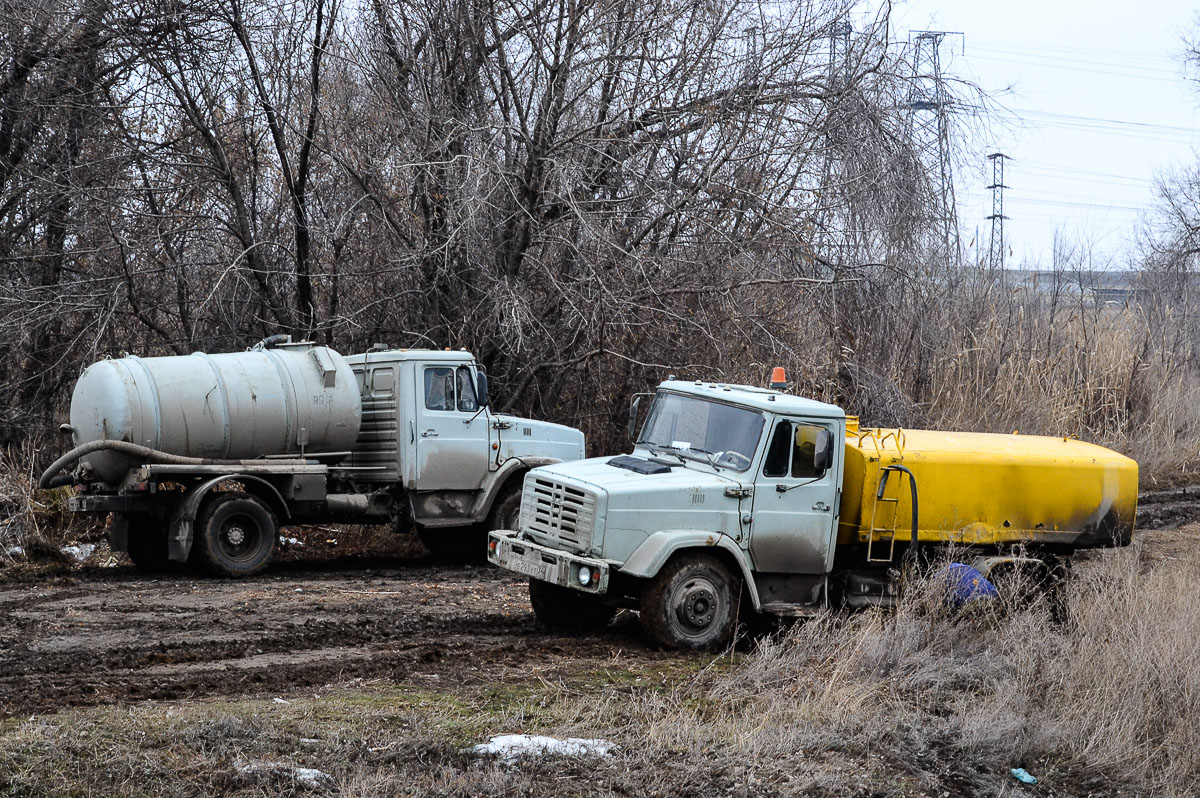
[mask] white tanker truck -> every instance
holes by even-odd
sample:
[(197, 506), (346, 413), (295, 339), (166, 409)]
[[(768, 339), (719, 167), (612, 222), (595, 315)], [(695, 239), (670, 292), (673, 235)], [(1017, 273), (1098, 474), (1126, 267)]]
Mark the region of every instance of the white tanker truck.
[(486, 531), (515, 524), (524, 473), (532, 467), (584, 457), (584, 434), (570, 427), (493, 413), (488, 406), (487, 377), (468, 351), (391, 349), (378, 344), (366, 353), (344, 357), (329, 348), (274, 335), (246, 352), (146, 358), (131, 356), (97, 362), (82, 372), (71, 399), (70, 422), (60, 428), (71, 435), (75, 448), (53, 463), (41, 477), (42, 488), (74, 484), (71, 511), (112, 514), (110, 539), (113, 550), (126, 551), (137, 566), (148, 570), (191, 559), (225, 576), (245, 576), (262, 570), (271, 558), (281, 524), (341, 522), (391, 524), (416, 531), (429, 548), (440, 555), (483, 550)]

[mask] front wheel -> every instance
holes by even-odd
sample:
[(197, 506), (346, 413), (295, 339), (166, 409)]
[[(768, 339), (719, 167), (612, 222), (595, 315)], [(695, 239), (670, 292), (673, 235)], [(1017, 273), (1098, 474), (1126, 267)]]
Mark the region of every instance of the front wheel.
[(265, 569), (273, 553), (277, 534), (276, 520), (269, 508), (260, 499), (242, 492), (226, 492), (208, 496), (196, 522), (194, 543), (202, 559), (211, 571), (219, 575), (237, 577), (253, 575)]
[(586, 593), (570, 588), (548, 583), (537, 579), (530, 579), (529, 586), (530, 601), (538, 621), (549, 630), (568, 633), (577, 633), (597, 630), (606, 626), (616, 613), (616, 605), (605, 597)]
[(518, 529), (522, 495), (521, 486), (508, 489), (497, 498), (489, 514), (486, 525), (489, 531), (502, 529), (507, 530), (514, 530)]
[(672, 560), (664, 567), (642, 595), (640, 612), (643, 625), (652, 641), (663, 647), (696, 650), (713, 650), (723, 647), (729, 640), (735, 628), (741, 587), (740, 580), (722, 561), (704, 554), (685, 554)]

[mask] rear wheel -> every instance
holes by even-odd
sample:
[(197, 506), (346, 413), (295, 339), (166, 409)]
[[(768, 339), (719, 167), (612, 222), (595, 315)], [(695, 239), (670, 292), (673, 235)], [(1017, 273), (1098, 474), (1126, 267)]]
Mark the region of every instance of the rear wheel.
[(711, 650), (720, 648), (728, 642), (736, 626), (738, 601), (741, 588), (740, 581), (721, 560), (702, 554), (685, 554), (670, 561), (660, 572), (643, 594), (641, 602), (641, 616), (644, 627), (652, 640), (663, 647), (696, 650)]
[(587, 593), (535, 579), (530, 579), (529, 586), (530, 601), (538, 621), (549, 630), (568, 633), (593, 631), (606, 626), (616, 613), (617, 606), (605, 597)]
[(210, 495), (206, 500), (196, 523), (194, 544), (207, 567), (216, 574), (233, 577), (249, 576), (262, 571), (267, 565), (273, 553), (277, 535), (276, 519), (269, 508), (258, 498), (242, 492), (228, 492)]

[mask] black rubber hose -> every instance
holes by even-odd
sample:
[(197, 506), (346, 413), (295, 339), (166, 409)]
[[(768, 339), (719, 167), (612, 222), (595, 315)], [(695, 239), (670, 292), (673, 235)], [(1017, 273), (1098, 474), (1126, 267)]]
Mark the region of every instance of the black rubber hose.
[[(148, 447), (124, 441), (106, 440), (100, 440), (87, 443), (77, 447), (56, 460), (48, 467), (39, 480), (39, 487), (45, 489), (57, 481), (52, 479), (68, 465), (87, 455), (97, 451), (111, 450), (131, 455), (149, 463), (180, 465), (231, 465), (235, 466), (260, 465), (267, 461), (261, 459), (245, 460), (226, 460), (190, 457), (168, 453)], [(270, 462), (287, 463), (287, 459)], [(295, 462), (304, 462), (300, 457)]]
[(252, 347), (252, 351), (257, 351), (267, 349), (275, 345), (290, 342), (290, 335), (280, 333), (269, 336), (263, 339)]
[(45, 486), (46, 489), (52, 489), (74, 484), (74, 477), (69, 474), (64, 474), (53, 478)]

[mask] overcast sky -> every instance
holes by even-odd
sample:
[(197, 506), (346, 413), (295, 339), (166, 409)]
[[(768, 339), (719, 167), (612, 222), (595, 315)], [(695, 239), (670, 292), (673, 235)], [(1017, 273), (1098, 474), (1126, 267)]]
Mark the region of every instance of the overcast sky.
[[(1002, 2), (952, 2), (948, 0), (912, 0), (895, 5), (893, 34), (903, 41), (911, 30), (961, 31), (962, 36), (945, 38), (942, 51), (945, 70), (976, 81), (1013, 114), (990, 127), (982, 147), (1009, 155), (1005, 180), (1006, 237), (1012, 254), (1007, 265), (1048, 265), (1055, 232), (1092, 244), (1098, 259), (1122, 267), (1144, 209), (1152, 203), (1154, 176), (1200, 156), (1198, 87), (1184, 78), (1182, 63), (1183, 37), (1197, 21), (1197, 5), (1176, 0), (1146, 0), (1134, 3), (1111, 0), (1009, 0)], [(982, 158), (975, 168), (960, 168), (955, 175), (963, 242), (988, 252), (991, 168)]]

